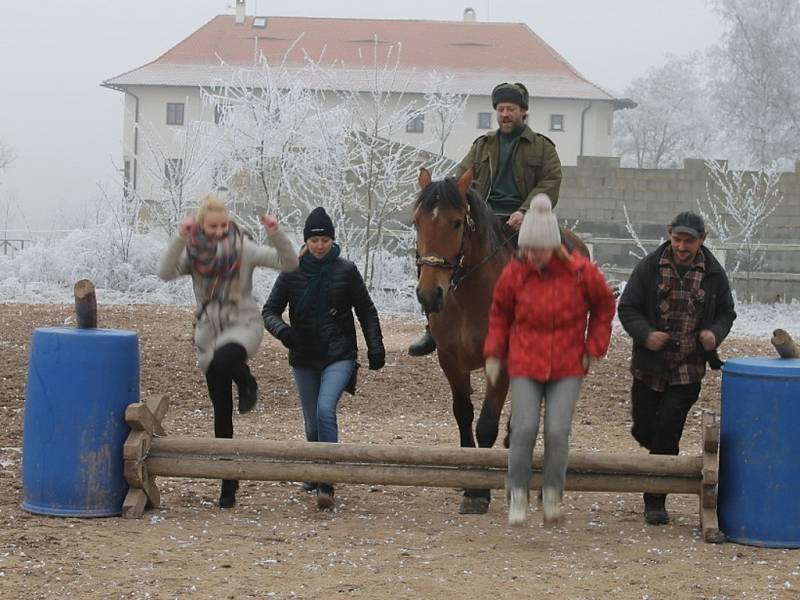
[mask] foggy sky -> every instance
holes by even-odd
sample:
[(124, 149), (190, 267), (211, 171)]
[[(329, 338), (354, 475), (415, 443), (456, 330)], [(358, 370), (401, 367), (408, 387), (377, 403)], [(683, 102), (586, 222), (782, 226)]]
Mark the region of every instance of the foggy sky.
[[(99, 87), (100, 82), (151, 61), (218, 14), (232, 14), (233, 0), (0, 0), (0, 139), (12, 146), (18, 158), (5, 173), (0, 173), (0, 202), (9, 198), (25, 211), (25, 224), (19, 218), (13, 226), (37, 229), (61, 229), (77, 225), (88, 204), (98, 197), (97, 182), (112, 177), (114, 165), (121, 162), (122, 116), (123, 94)], [(335, 0), (247, 1), (247, 13), (263, 15), (461, 20), (464, 8), (474, 7), (478, 20), (524, 22), (592, 82), (619, 93), (636, 77), (663, 61), (667, 53), (681, 54), (704, 49), (718, 40), (722, 28), (704, 0), (425, 0), (343, 2)]]

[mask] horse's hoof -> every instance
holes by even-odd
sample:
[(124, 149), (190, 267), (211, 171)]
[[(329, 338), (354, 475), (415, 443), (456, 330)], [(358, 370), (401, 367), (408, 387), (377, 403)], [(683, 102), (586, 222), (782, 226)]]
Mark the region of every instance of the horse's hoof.
[(465, 496), (462, 500), (459, 510), (459, 514), (485, 514), (488, 510), (490, 503), (490, 499), (483, 497), (471, 497)]

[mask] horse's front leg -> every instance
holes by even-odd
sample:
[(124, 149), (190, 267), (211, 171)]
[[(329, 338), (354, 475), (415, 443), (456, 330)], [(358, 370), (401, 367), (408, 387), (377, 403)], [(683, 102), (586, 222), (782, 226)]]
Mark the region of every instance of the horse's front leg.
[[(439, 357), (440, 364), (447, 378), (451, 388), (453, 405), (453, 412), (459, 428), (460, 442), (461, 447), (476, 447), (475, 438), (472, 431), (472, 425), (474, 417), (474, 411), (471, 399), (470, 371), (461, 367), (455, 359), (449, 360), (448, 356), (440, 352)], [(463, 498), (458, 512), (462, 514), (484, 514), (488, 509), (490, 499), (489, 490), (483, 490), (465, 489)]]
[(508, 391), (509, 385), (509, 379), (505, 370), (495, 383), (486, 382), (486, 392), (476, 428), (476, 434), (479, 447), (492, 447), (497, 439), (499, 428), (499, 421)]
[[(487, 381), (485, 398), (481, 410), (476, 429), (476, 433), (479, 447), (491, 448), (498, 437), (499, 421), (509, 384), (507, 375), (503, 373), (498, 381), (493, 385)], [(488, 511), (492, 492), (488, 489), (465, 490), (464, 498), (460, 509), (460, 513), (482, 514)]]
[(461, 447), (476, 447), (476, 442), (472, 430), (472, 426), (474, 418), (474, 411), (471, 399), (470, 372), (461, 368), (456, 361), (440, 351), (439, 356), (439, 362), (451, 388), (453, 413), (459, 429), (460, 443)]

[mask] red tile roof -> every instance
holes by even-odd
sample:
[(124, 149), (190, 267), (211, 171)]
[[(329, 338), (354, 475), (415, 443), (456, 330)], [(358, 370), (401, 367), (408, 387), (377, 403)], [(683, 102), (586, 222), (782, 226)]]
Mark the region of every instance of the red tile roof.
[[(536, 73), (546, 75), (585, 80), (575, 69), (527, 26), (521, 23), (314, 18), (296, 17), (266, 17), (266, 27), (253, 27), (254, 17), (247, 17), (245, 23), (237, 25), (233, 16), (219, 15), (154, 61), (154, 64), (219, 64), (220, 59), (232, 65), (254, 65), (254, 58), (262, 52), (271, 64), (280, 63), (285, 54), (289, 64), (302, 64), (306, 55), (325, 64), (333, 63), (352, 68), (371, 62), (374, 36), (378, 38), (379, 48), (401, 43), (400, 66), (405, 69)], [(383, 62), (387, 54), (383, 51), (378, 59)]]

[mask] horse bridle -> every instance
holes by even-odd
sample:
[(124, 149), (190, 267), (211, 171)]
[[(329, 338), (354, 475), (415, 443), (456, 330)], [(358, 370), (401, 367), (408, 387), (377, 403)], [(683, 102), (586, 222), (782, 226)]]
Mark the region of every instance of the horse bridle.
[(465, 279), (475, 272), (484, 264), (496, 256), (500, 249), (509, 244), (515, 236), (516, 232), (503, 239), (492, 252), (488, 254), (469, 270), (464, 270), (463, 262), (464, 260), (464, 246), (467, 230), (473, 233), (476, 229), (476, 224), (471, 214), (469, 204), (467, 204), (465, 218), (462, 228), (462, 235), (460, 248), (455, 260), (452, 262), (444, 258), (437, 255), (420, 256), (416, 261), (417, 266), (427, 266), (435, 268), (449, 269), (453, 271), (449, 284), (449, 290), (454, 292)]
[(464, 270), (463, 264), (464, 256), (464, 243), (466, 236), (467, 229), (473, 233), (476, 229), (476, 224), (471, 214), (469, 205), (467, 203), (465, 219), (462, 229), (462, 236), (460, 248), (455, 260), (452, 262), (442, 257), (435, 255), (420, 256), (416, 261), (417, 266), (428, 266), (436, 268), (449, 269), (453, 271), (450, 279), (449, 286), (450, 291), (455, 291), (464, 280), (479, 269), (484, 264), (496, 256), (500, 249), (511, 243), (517, 232), (514, 232), (510, 235), (502, 239), (501, 243), (496, 246), (492, 252), (488, 254), (469, 270)]
[(461, 242), (459, 250), (454, 261), (451, 261), (443, 257), (436, 255), (419, 256), (415, 264), (420, 267), (424, 266), (452, 270), (453, 272), (450, 279), (449, 286), (450, 290), (454, 291), (467, 275), (462, 275), (463, 268), (465, 240), (467, 236), (467, 230), (473, 233), (476, 229), (476, 224), (471, 214), (469, 205), (467, 202), (464, 222), (461, 229)]

